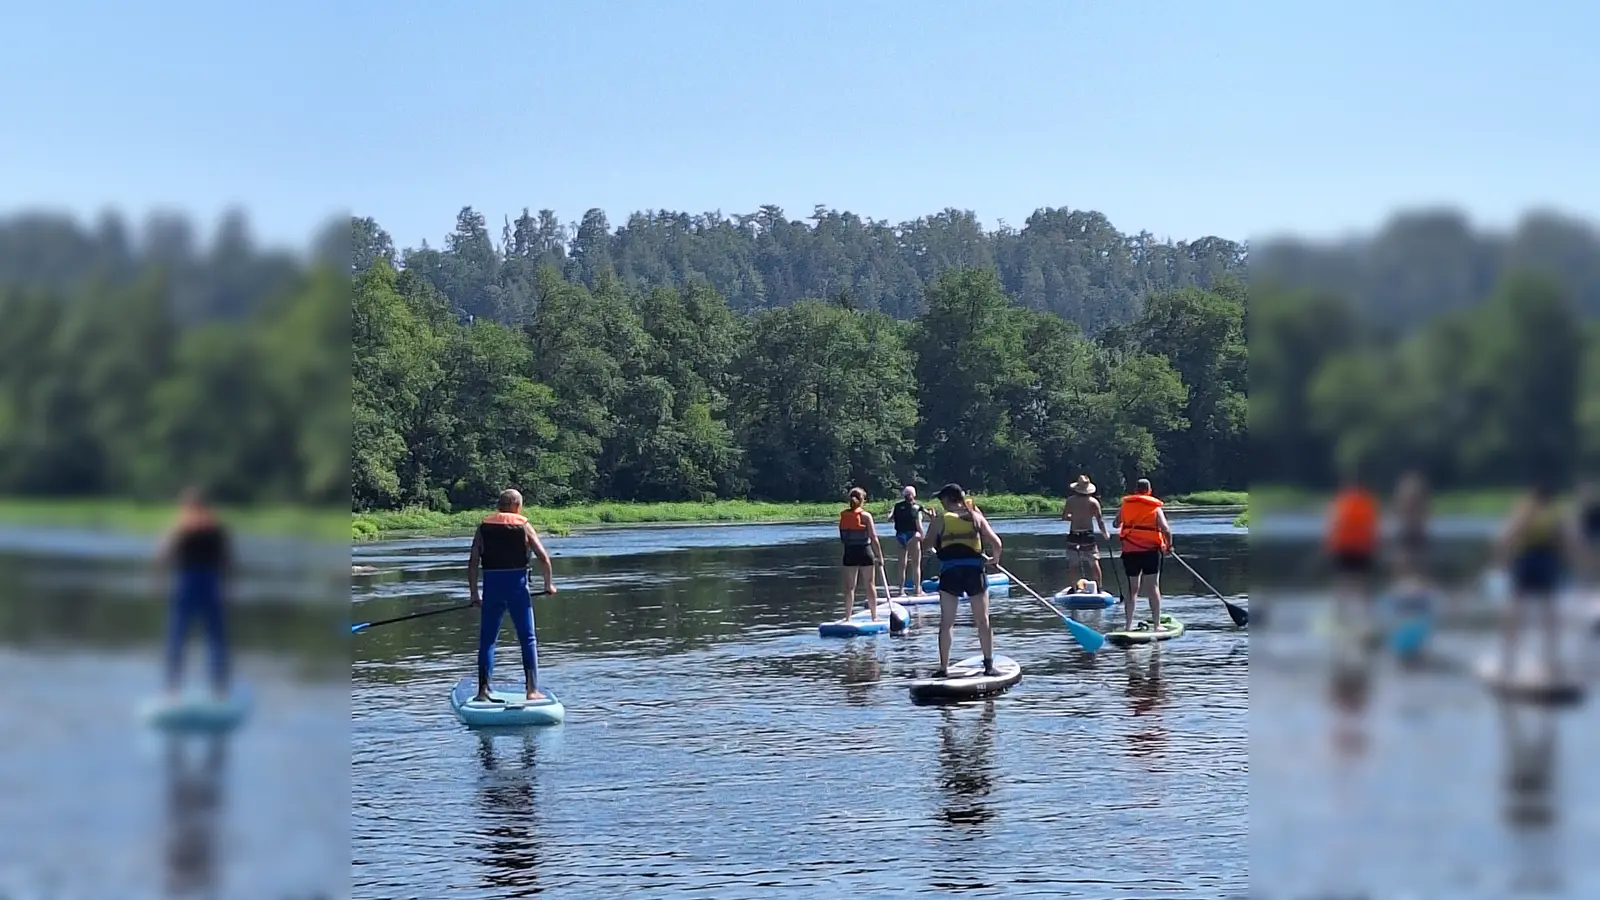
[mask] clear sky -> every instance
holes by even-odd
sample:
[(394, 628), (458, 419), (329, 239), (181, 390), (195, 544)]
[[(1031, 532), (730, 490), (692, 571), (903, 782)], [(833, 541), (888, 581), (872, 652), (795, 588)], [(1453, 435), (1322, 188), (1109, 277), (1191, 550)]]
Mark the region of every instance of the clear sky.
[(1212, 234), (1238, 238), (1284, 229), (1321, 236), (1372, 226), (1402, 205), (1456, 203), (1486, 224), (1506, 224), (1532, 204), (1600, 216), (1599, 3), (1543, 2), (1216, 0), (1209, 2), (914, 2), (910, 0), (489, 2), (290, 0), (261, 4), (161, 0), (151, 3), (0, 0), (0, 211), (43, 204), (90, 213), (108, 204), (136, 212), (172, 205), (209, 217), (230, 203), (244, 206), (263, 239), (296, 243), (342, 208), (377, 218), (403, 247), (442, 237), (463, 204), (483, 210), (495, 231), (504, 216), (549, 206), (570, 222), (597, 205), (616, 223), (638, 208), (742, 212), (773, 202), (801, 219), (818, 203), (896, 222), (952, 206), (1019, 226), (1039, 206), (1101, 209), (1121, 229), (1186, 239)]

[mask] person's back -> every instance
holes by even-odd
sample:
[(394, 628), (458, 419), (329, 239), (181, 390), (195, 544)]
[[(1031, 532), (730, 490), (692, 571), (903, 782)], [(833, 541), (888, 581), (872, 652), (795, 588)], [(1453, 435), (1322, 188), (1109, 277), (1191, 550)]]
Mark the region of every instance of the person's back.
[(164, 540), (158, 555), (160, 561), (173, 570), (166, 662), (168, 691), (178, 692), (182, 676), (184, 648), (190, 628), (197, 621), (205, 628), (209, 650), (213, 688), (219, 694), (226, 692), (229, 676), (229, 658), (223, 608), (226, 576), (232, 565), (232, 551), (228, 530), (211, 511), (198, 490), (190, 489), (183, 493), (178, 520)]

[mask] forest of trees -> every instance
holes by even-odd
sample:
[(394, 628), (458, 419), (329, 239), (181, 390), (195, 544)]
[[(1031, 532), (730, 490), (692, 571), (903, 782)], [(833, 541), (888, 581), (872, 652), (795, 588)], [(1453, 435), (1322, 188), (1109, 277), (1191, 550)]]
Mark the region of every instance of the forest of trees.
[(30, 214), (0, 220), (0, 494), (52, 497), (114, 496), (168, 500), (182, 487), (198, 485), (225, 501), (343, 504), (349, 492), (349, 242), (344, 222), (326, 232), (310, 255), (264, 252), (253, 243), (242, 215), (227, 216), (208, 248), (201, 248), (193, 223), (179, 216), (154, 216), (138, 234), (122, 218), (109, 214), (89, 229), (58, 215)]
[(881, 498), (903, 483), (956, 480), (988, 492), (1060, 492), (1083, 469), (1114, 487), (1139, 476), (1155, 477), (1166, 492), (1245, 486), (1244, 247), (1217, 238), (1177, 245), (1121, 235), (1098, 213), (1041, 210), (1023, 231), (984, 232), (970, 214), (953, 212), (893, 228), (846, 213), (819, 212), (809, 227), (771, 210), (734, 218), (639, 213), (613, 233), (597, 210), (569, 231), (549, 211), (508, 223), (502, 244), (491, 242), (482, 215), (464, 208), (444, 248), (397, 251), (378, 222), (353, 218), (355, 397), (353, 498), (356, 508), (476, 504), (509, 483), (544, 505), (594, 500), (825, 499), (860, 484)]
[(1436, 211), (1399, 215), (1374, 236), (1333, 246), (1283, 242), (1262, 247), (1252, 255), (1249, 342), (1251, 352), (1250, 421), (1253, 482), (1325, 488), (1351, 465), (1371, 480), (1387, 484), (1407, 467), (1419, 466), (1442, 488), (1510, 487), (1549, 475), (1569, 484), (1575, 476), (1600, 472), (1600, 240), (1593, 225), (1547, 213), (1530, 214), (1509, 234), (1476, 230), (1458, 212)]
[(183, 218), (155, 216), (139, 230), (111, 214), (90, 225), (43, 213), (0, 220), (0, 494), (162, 497), (194, 481), (235, 502), (351, 503), (355, 508), (478, 505), (502, 485), (518, 484), (538, 503), (719, 498), (826, 499), (857, 483), (881, 497), (901, 481), (962, 481), (979, 490), (1059, 493), (1081, 468), (1112, 488), (1145, 474), (1165, 493), (1275, 482), (1326, 488), (1348, 462), (1383, 480), (1404, 465), (1423, 464), (1443, 487), (1525, 482), (1532, 472), (1584, 473), (1600, 460), (1600, 239), (1588, 223), (1535, 214), (1509, 233), (1480, 232), (1455, 213), (1410, 213), (1363, 240), (1328, 246), (1281, 242), (1250, 248), (1214, 237), (1176, 245), (1118, 233), (1099, 213), (1041, 209), (1022, 230), (987, 231), (956, 211), (893, 227), (837, 212), (794, 223), (772, 209), (737, 217), (642, 213), (612, 231), (596, 211), (569, 228), (548, 212), (520, 217), (494, 242), (481, 215), (465, 208), (442, 247), (398, 251), (377, 222), (356, 217), (328, 229), (303, 256), (262, 250), (239, 217), (227, 218), (205, 248)]

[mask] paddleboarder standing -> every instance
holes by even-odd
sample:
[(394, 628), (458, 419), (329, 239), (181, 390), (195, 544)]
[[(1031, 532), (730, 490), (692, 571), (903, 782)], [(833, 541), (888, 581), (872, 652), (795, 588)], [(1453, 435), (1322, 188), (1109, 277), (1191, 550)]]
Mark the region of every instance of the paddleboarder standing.
[(1096, 531), (1109, 542), (1110, 536), (1097, 495), (1097, 488), (1086, 474), (1081, 474), (1071, 486), (1071, 492), (1064, 504), (1061, 518), (1068, 523), (1067, 547), (1070, 569), (1074, 574), (1086, 571), (1098, 587), (1102, 580), (1102, 570), (1099, 562)]
[[(978, 632), (986, 676), (993, 677), (999, 674), (993, 663), (993, 635), (989, 616), (986, 566), (999, 566), (1003, 545), (986, 519), (958, 484), (950, 483), (941, 489), (937, 497), (944, 511), (932, 519), (927, 538), (932, 543), (940, 563), (939, 588), (941, 614), (938, 639), (939, 667), (933, 674), (934, 679), (947, 677), (954, 626), (960, 597), (965, 596), (969, 599), (973, 622)], [(989, 549), (989, 557), (985, 556), (984, 547)]]
[[(1159, 580), (1163, 556), (1172, 549), (1173, 535), (1161, 501), (1154, 496), (1151, 481), (1141, 478), (1136, 483), (1134, 493), (1124, 497), (1112, 525), (1119, 530), (1124, 571), (1129, 581), (1129, 595), (1125, 604), (1125, 630), (1133, 632), (1136, 603), (1145, 578), (1149, 577), (1150, 629), (1160, 629), (1161, 599)], [(1142, 629), (1147, 623), (1140, 623)]]
[(198, 620), (204, 628), (209, 652), (212, 686), (218, 697), (226, 695), (230, 674), (230, 658), (225, 625), (225, 586), (233, 565), (232, 546), (228, 530), (216, 517), (197, 488), (189, 488), (181, 494), (179, 515), (176, 523), (163, 539), (157, 553), (158, 566), (172, 572), (166, 656), (166, 679), (168, 692), (175, 696), (181, 688), (185, 648), (190, 628)]
[[(875, 575), (883, 556), (881, 544), (877, 535), (873, 518), (864, 508), (866, 493), (861, 487), (853, 487), (848, 493), (848, 508), (840, 513), (839, 532), (844, 549), (842, 561), (845, 610), (844, 618), (848, 621), (854, 613), (855, 595), (859, 584), (867, 592), (871, 621), (878, 621), (877, 591), (874, 585)], [(885, 603), (889, 603), (889, 596), (884, 596)], [(866, 580), (864, 584), (859, 583), (863, 576)]]
[[(496, 512), (484, 518), (477, 528), (470, 550), (467, 574), (471, 604), (481, 608), (477, 655), (478, 690), (474, 700), (480, 702), (498, 702), (489, 694), (495, 647), (503, 618), (509, 614), (519, 642), (525, 679), (526, 700), (543, 700), (545, 695), (537, 690), (537, 657), (534, 614), (528, 580), (530, 558), (537, 559), (542, 571), (545, 594), (555, 594), (551, 559), (534, 528), (522, 514), (523, 498), (518, 490), (508, 489), (499, 494)], [(480, 597), (479, 578), (480, 567), (482, 571), (482, 592)]]
[(899, 558), (902, 585), (901, 596), (906, 596), (907, 590), (921, 592), (922, 575), (923, 519), (932, 517), (932, 512), (917, 502), (915, 487), (908, 485), (902, 489), (902, 500), (894, 505), (891, 514), (896, 539), (901, 548)]
[(1528, 608), (1538, 609), (1543, 624), (1545, 676), (1553, 682), (1561, 678), (1559, 655), (1560, 626), (1556, 598), (1567, 577), (1576, 543), (1572, 519), (1564, 513), (1556, 499), (1556, 491), (1550, 479), (1542, 478), (1517, 504), (1501, 536), (1499, 555), (1511, 578), (1514, 603), (1507, 607), (1503, 621), (1503, 659), (1501, 671), (1506, 678), (1516, 678), (1516, 659), (1523, 618)]
[(1337, 604), (1344, 607), (1347, 615), (1353, 615), (1357, 609), (1365, 610), (1372, 597), (1372, 588), (1379, 537), (1381, 511), (1377, 498), (1365, 485), (1353, 469), (1346, 476), (1340, 491), (1332, 501), (1324, 550), (1332, 559), (1337, 575)]

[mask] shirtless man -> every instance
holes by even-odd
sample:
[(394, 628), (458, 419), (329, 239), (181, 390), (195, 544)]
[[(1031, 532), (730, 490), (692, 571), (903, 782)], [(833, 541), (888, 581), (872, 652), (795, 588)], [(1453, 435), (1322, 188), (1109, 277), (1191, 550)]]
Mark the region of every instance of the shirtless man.
[(1069, 523), (1068, 544), (1068, 557), (1075, 573), (1087, 571), (1102, 591), (1106, 589), (1101, 585), (1102, 571), (1098, 558), (1096, 528), (1100, 536), (1109, 540), (1109, 532), (1105, 523), (1100, 502), (1096, 498), (1097, 489), (1087, 474), (1081, 474), (1071, 488), (1071, 493), (1065, 502), (1061, 518)]

